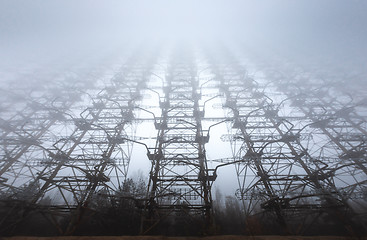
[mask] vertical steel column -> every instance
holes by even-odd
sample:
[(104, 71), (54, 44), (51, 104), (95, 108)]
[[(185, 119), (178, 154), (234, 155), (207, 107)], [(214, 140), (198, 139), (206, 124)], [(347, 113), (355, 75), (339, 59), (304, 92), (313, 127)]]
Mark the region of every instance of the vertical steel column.
[(166, 77), (166, 85), (164, 91), (164, 97), (160, 102), (161, 112), (161, 116), (155, 126), (159, 130), (156, 145), (149, 157), (152, 162), (152, 169), (149, 184), (149, 199), (147, 203), (148, 215), (144, 222), (143, 234), (153, 231), (158, 224), (167, 224), (167, 219), (174, 225), (180, 225), (180, 221), (199, 215), (199, 219), (203, 217), (208, 228), (211, 218), (211, 183), (214, 179), (209, 175), (205, 152), (205, 145), (208, 141), (208, 137), (203, 134), (201, 123), (204, 114), (199, 105), (199, 101), (201, 97), (198, 90), (198, 80), (195, 67), (192, 62), (192, 55), (180, 51), (175, 53), (171, 61), (171, 66)]

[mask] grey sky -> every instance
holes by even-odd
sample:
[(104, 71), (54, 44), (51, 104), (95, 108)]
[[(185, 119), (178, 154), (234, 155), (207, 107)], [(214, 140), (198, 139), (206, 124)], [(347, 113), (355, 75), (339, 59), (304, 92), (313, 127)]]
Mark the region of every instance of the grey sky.
[(225, 34), (232, 34), (246, 39), (263, 38), (287, 39), (300, 41), (304, 40), (348, 42), (359, 42), (366, 39), (366, 30), (365, 26), (367, 5), (367, 1), (323, 0), (319, 1), (315, 0), (302, 1), (280, 0), (245, 1), (235, 0), (226, 1), (212, 0), (192, 1), (194, 0), (178, 1), (159, 0), (153, 1), (144, 0), (130, 1), (109, 0), (105, 1), (89, 0), (70, 1), (49, 0), (1, 0), (0, 5), (1, 10), (0, 21), (1, 34), (3, 41), (26, 37), (35, 37), (46, 38), (52, 35), (60, 35), (74, 34), (74, 37), (81, 37), (86, 34), (98, 35), (105, 34), (112, 36), (121, 36), (141, 34), (167, 36), (176, 33), (195, 34), (204, 35), (209, 33), (218, 35)]

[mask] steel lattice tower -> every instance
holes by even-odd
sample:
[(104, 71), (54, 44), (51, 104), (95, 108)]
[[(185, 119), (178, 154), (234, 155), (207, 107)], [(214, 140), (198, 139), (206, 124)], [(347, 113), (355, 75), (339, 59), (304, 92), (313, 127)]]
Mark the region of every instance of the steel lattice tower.
[[(176, 216), (176, 222), (179, 218), (184, 222), (178, 224), (183, 224), (187, 217), (194, 217), (205, 218), (206, 227), (209, 227), (211, 219), (211, 206), (212, 202), (211, 193), (211, 185), (215, 178), (210, 175), (206, 160), (205, 149), (205, 145), (208, 141), (208, 136), (204, 133), (201, 122), (204, 116), (204, 112), (199, 103), (201, 96), (199, 90), (199, 82), (196, 69), (190, 51), (187, 53), (180, 52), (173, 54), (163, 90), (164, 96), (160, 98), (161, 115), (157, 120), (155, 126), (158, 131), (157, 141), (155, 147), (150, 150), (149, 158), (152, 162), (152, 168), (149, 183), (149, 199), (147, 203), (148, 214), (146, 228), (143, 232), (148, 232), (161, 222), (167, 220), (172, 221), (171, 215)], [(178, 214), (183, 216), (177, 218)]]
[[(11, 141), (24, 143), (19, 150), (15, 147), (15, 157), (5, 156), (10, 161), (6, 161), (1, 172), (12, 177), (3, 182), (10, 181), (24, 186), (21, 191), (16, 192), (7, 197), (7, 193), (15, 186), (11, 185), (9, 190), (8, 184), (4, 184), (4, 198), (15, 198), (26, 202), (26, 206), (15, 223), (10, 222), (8, 227), (13, 227), (33, 210), (46, 211), (55, 226), (61, 234), (73, 234), (88, 209), (94, 209), (92, 198), (98, 193), (108, 199), (122, 191), (122, 185), (127, 175), (133, 142), (135, 129), (133, 124), (135, 104), (141, 97), (140, 92), (144, 87), (154, 60), (155, 54), (148, 57), (143, 50), (143, 56), (137, 53), (121, 68), (114, 75), (103, 87), (87, 95), (92, 105), (85, 107), (88, 102), (84, 102), (79, 106), (83, 109), (77, 118), (70, 111), (72, 98), (69, 97), (74, 91), (67, 92), (64, 97), (69, 101), (59, 103), (63, 98), (51, 102), (52, 107), (37, 107), (37, 115), (33, 112), (24, 118), (26, 123), (30, 123), (33, 128), (24, 130), (22, 126), (22, 132), (30, 131), (33, 138), (19, 139), (17, 131), (8, 131), (17, 137)], [(34, 204), (42, 204), (42, 198), (52, 196), (57, 199), (51, 208), (44, 209)], [(48, 139), (53, 144), (47, 147), (37, 139), (48, 131), (53, 132), (55, 139)], [(60, 223), (57, 216), (64, 211), (70, 220), (66, 226)], [(29, 148), (37, 148), (37, 155), (29, 150)], [(25, 158), (22, 162), (16, 160), (21, 156)], [(16, 214), (19, 214), (19, 209), (15, 207)], [(9, 212), (4, 216), (8, 216), (15, 213)], [(37, 121), (44, 125), (38, 125)], [(10, 204), (6, 200), (4, 204)], [(6, 148), (10, 145), (5, 143)], [(43, 114), (42, 119), (39, 114)]]
[[(316, 219), (322, 217), (322, 212), (331, 216), (345, 227), (346, 231), (354, 232), (359, 230), (356, 217), (356, 213), (345, 194), (348, 190), (343, 187), (351, 187), (355, 191), (362, 186), (357, 183), (339, 187), (341, 176), (345, 172), (344, 166), (332, 167), (324, 161), (329, 159), (334, 165), (338, 157), (324, 156), (316, 156), (305, 145), (304, 137), (310, 136), (303, 131), (308, 127), (314, 127), (325, 121), (311, 117), (311, 123), (304, 123), (309, 115), (309, 110), (305, 111), (301, 109), (301, 113), (288, 115), (292, 107), (286, 108), (284, 112), (280, 112), (286, 98), (279, 103), (275, 103), (276, 97), (265, 93), (266, 83), (258, 83), (246, 73), (246, 69), (239, 65), (230, 53), (223, 53), (219, 56), (225, 63), (219, 62), (212, 58), (213, 71), (220, 80), (219, 86), (225, 96), (223, 107), (230, 109), (229, 114), (233, 121), (229, 126), (229, 138), (233, 151), (233, 160), (229, 161), (235, 164), (240, 188), (235, 195), (244, 202), (246, 214), (252, 215), (257, 207), (261, 207), (265, 213), (273, 213), (285, 233), (296, 228), (291, 224), (305, 224), (301, 229), (307, 229), (307, 224), (313, 224)], [(329, 132), (322, 128), (324, 135), (331, 137), (332, 141), (340, 147), (344, 154), (352, 150), (346, 150)], [(345, 124), (340, 124), (340, 127), (334, 126), (334, 130), (346, 128)], [(353, 159), (358, 167), (363, 171), (363, 167), (357, 160)], [(300, 120), (304, 121), (302, 127), (294, 121)], [(361, 147), (364, 143), (358, 142), (357, 147)], [(309, 106), (318, 106), (314, 101)], [(302, 106), (308, 106), (301, 99)], [(341, 159), (350, 158), (339, 155)], [(346, 164), (345, 168), (349, 168), (350, 164)], [(352, 231), (352, 226), (357, 227)]]
[[(157, 234), (170, 229), (182, 229), (184, 225), (197, 227), (203, 233), (211, 233), (214, 228), (212, 189), (220, 167), (232, 167), (239, 187), (234, 194), (242, 203), (246, 232), (257, 233), (251, 223), (256, 219), (265, 223), (276, 223), (275, 233), (290, 234), (303, 234), (319, 223), (329, 222), (345, 233), (355, 234), (364, 229), (366, 209), (367, 104), (364, 90), (335, 84), (345, 80), (331, 71), (319, 72), (311, 68), (302, 68), (283, 59), (265, 60), (247, 50), (241, 55), (241, 50), (236, 51), (240, 58), (223, 46), (206, 46), (198, 50), (182, 44), (171, 50), (159, 52), (156, 47), (141, 47), (130, 55), (125, 54), (122, 59), (103, 59), (103, 69), (100, 61), (94, 61), (51, 72), (43, 72), (38, 69), (19, 78), (38, 77), (25, 86), (10, 84), (2, 90), (0, 110), (1, 147), (0, 180), (0, 225), (5, 232), (9, 232), (33, 214), (44, 215), (60, 234), (73, 234), (103, 206), (121, 206), (125, 199), (131, 200), (141, 216), (140, 234)], [(138, 152), (137, 156), (149, 166), (148, 184), (144, 188), (145, 195), (134, 196), (125, 189), (133, 154), (133, 148)], [(231, 153), (225, 158), (214, 158), (225, 144)], [(213, 133), (220, 124), (228, 130), (218, 140)], [(214, 99), (222, 102), (213, 104), (212, 108), (206, 104)], [(209, 150), (209, 144), (214, 142), (219, 147)], [(221, 113), (220, 117), (210, 113), (214, 109)], [(144, 136), (145, 132), (153, 132), (154, 137)], [(200, 77), (202, 72), (211, 72), (204, 78)], [(138, 117), (143, 112), (151, 117)], [(143, 136), (136, 136), (140, 127)], [(35, 85), (43, 81), (42, 89)]]

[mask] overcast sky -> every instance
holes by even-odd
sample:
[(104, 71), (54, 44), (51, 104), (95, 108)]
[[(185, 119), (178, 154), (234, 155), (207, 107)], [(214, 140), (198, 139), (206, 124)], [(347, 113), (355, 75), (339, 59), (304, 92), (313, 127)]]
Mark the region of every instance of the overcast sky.
[(255, 42), (262, 41), (269, 43), (295, 45), (300, 44), (310, 46), (331, 45), (365, 45), (367, 30), (367, 1), (347, 0), (251, 0), (179, 0), (131, 0), (127, 1), (116, 0), (0, 0), (0, 23), (1, 43), (3, 47), (40, 43), (48, 41), (62, 40), (76, 43), (89, 38), (89, 42), (100, 41), (112, 42), (128, 38), (143, 38), (148, 36), (157, 38), (184, 37), (212, 37), (231, 36)]

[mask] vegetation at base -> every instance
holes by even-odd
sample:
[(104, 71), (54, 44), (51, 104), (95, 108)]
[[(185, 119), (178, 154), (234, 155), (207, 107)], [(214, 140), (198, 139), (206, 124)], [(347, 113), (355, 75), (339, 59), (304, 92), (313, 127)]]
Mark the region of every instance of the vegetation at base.
[[(342, 225), (337, 223), (321, 212), (317, 213), (317, 218), (311, 214), (306, 218), (293, 219), (289, 223), (289, 233), (284, 232), (273, 213), (265, 212), (260, 213), (245, 218), (243, 204), (233, 196), (224, 196), (216, 190), (216, 199), (213, 203), (213, 217), (210, 227), (202, 215), (189, 209), (185, 204), (179, 205), (170, 215), (159, 222), (146, 234), (151, 235), (184, 236), (229, 235), (281, 235), (285, 234), (300, 235), (333, 235), (346, 236), (350, 234)], [(104, 189), (93, 196), (88, 206), (82, 209), (83, 215), (77, 222), (77, 226), (71, 235), (88, 236), (107, 236), (140, 235), (142, 228), (142, 215), (144, 211), (143, 201), (138, 201), (145, 198), (146, 183), (142, 180), (127, 179), (119, 192), (112, 196)], [(75, 216), (73, 212), (71, 213), (60, 208), (55, 208), (50, 205), (52, 199), (44, 198), (38, 205), (33, 205), (24, 200), (3, 198), (0, 202), (0, 236), (13, 236), (17, 235), (32, 236), (54, 236), (63, 235)], [(32, 185), (21, 196), (25, 194), (29, 197), (36, 188)], [(365, 234), (361, 229), (358, 235)]]

